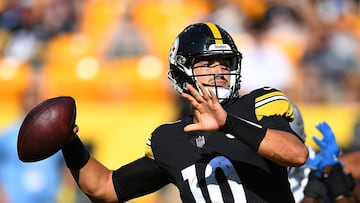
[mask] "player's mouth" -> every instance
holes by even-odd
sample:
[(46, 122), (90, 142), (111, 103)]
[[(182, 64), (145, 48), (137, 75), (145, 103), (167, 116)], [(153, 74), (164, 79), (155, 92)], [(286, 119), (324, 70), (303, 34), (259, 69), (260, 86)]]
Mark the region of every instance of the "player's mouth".
[(212, 80), (211, 80), (206, 84), (203, 85), (208, 86), (212, 86), (221, 87), (225, 87), (225, 88), (229, 87), (228, 81), (227, 80), (220, 77), (217, 78)]

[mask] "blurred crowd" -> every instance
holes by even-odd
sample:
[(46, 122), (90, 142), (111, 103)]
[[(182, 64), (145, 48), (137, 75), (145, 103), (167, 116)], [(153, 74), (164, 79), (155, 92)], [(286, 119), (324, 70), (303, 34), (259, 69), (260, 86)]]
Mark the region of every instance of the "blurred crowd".
[[(78, 1), (64, 0), (3, 0), (0, 4), (0, 56), (3, 61), (15, 61), (29, 65), (34, 70), (49, 69), (64, 56), (58, 54), (79, 55), (68, 59), (80, 60), (83, 56), (92, 56), (102, 64), (106, 62), (123, 58), (151, 55), (157, 57), (166, 65), (168, 47), (180, 28), (191, 22), (202, 21), (212, 21), (224, 27), (237, 39), (238, 47), (243, 54), (243, 91), (248, 91), (260, 85), (270, 85), (281, 89), (290, 95), (294, 100), (311, 103), (358, 102), (360, 95), (359, 66), (359, 41), (360, 33), (359, 2), (354, 0), (308, 0), (304, 1), (286, 0), (204, 0), (200, 1), (182, 0), (141, 0), (137, 1), (121, 0), (82, 0)], [(84, 53), (66, 53), (58, 51), (65, 48), (51, 46), (65, 35), (71, 38), (67, 43), (74, 43), (80, 52), (85, 49)], [(262, 84), (254, 83), (260, 79)]]
[(76, 6), (76, 2), (68, 0), (35, 1), (5, 0), (0, 3), (0, 33), (1, 38), (0, 42), (1, 57), (8, 59), (12, 59), (28, 63), (35, 69), (41, 69), (44, 59), (44, 51), (46, 44), (59, 34), (62, 33), (69, 33), (75, 31), (79, 13)]
[[(35, 80), (39, 80), (49, 95), (64, 94), (60, 91), (80, 91), (95, 95), (89, 98), (99, 99), (99, 96), (117, 100), (117, 96), (129, 95), (126, 91), (137, 91), (142, 88), (126, 88), (126, 82), (134, 84), (134, 80), (140, 80), (143, 88), (147, 88), (149, 96), (164, 98), (155, 87), (159, 87), (168, 94), (166, 84), (167, 59), (169, 48), (174, 38), (186, 25), (200, 21), (211, 21), (225, 28), (235, 38), (238, 48), (243, 55), (241, 91), (245, 93), (260, 86), (268, 85), (283, 90), (294, 102), (305, 104), (355, 105), (359, 110), (360, 92), (360, 2), (355, 0), (198, 0), (58, 0), (0, 0), (0, 81), (6, 81), (12, 71), (21, 72), (26, 67)], [(354, 129), (355, 145), (360, 148), (360, 113), (355, 112), (358, 116)], [(130, 77), (122, 72), (129, 73), (135, 65), (141, 64), (145, 62), (145, 68), (138, 68), (145, 74), (137, 77)], [(0, 86), (0, 93), (8, 93), (22, 82), (18, 80), (11, 86)], [(88, 83), (75, 83), (71, 80), (88, 80)], [(70, 92), (79, 96), (86, 93)], [(103, 94), (104, 89), (109, 92), (110, 96)], [(70, 73), (77, 74), (73, 78)]]

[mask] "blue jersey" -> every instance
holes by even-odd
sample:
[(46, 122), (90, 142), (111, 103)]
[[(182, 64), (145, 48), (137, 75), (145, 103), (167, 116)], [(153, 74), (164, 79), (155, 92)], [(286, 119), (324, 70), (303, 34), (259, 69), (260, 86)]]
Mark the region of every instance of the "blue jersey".
[(44, 203), (55, 202), (58, 194), (59, 188), (61, 185), (64, 163), (62, 156), (59, 152), (51, 157), (41, 161), (30, 163), (23, 163), (18, 159), (17, 150), (17, 137), (21, 123), (19, 121), (13, 125), (8, 127), (2, 132), (0, 134), (0, 183), (5, 191), (7, 197), (11, 203)]

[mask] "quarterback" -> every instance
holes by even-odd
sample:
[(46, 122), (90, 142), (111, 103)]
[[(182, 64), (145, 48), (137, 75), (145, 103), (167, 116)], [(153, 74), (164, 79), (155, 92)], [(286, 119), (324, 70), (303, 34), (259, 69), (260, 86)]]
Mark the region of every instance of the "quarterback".
[(189, 25), (177, 36), (170, 50), (168, 76), (174, 87), (189, 104), (192, 110), (188, 112), (178, 121), (161, 125), (154, 130), (146, 144), (147, 146), (144, 156), (115, 170), (109, 170), (88, 153), (78, 135), (78, 127), (74, 126), (74, 133), (69, 136), (68, 144), (61, 150), (66, 162), (81, 190), (94, 202), (122, 202), (157, 191), (168, 184), (173, 184), (178, 188), (182, 201), (188, 203), (228, 203), (257, 202), (289, 203), (294, 202), (288, 179), (287, 167), (300, 166), (306, 162), (308, 155), (307, 147), (291, 128), (289, 124), (293, 119), (293, 108), (285, 94), (278, 90), (270, 87), (259, 88), (245, 95), (239, 95), (242, 54), (238, 50), (231, 36), (218, 25), (208, 22)]

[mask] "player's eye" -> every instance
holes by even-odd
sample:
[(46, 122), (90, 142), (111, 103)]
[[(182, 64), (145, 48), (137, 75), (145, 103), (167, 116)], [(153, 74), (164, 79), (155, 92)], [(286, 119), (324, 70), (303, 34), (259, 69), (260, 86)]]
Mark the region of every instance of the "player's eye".
[(230, 71), (231, 69), (228, 63), (212, 64), (208, 63), (206, 64), (202, 64), (194, 66), (194, 70), (196, 68), (214, 68), (219, 66), (224, 70), (228, 70)]
[(221, 69), (225, 70), (231, 71), (230, 65), (227, 63), (223, 64), (218, 64), (223, 68)]
[(220, 60), (220, 64), (227, 67), (230, 67), (230, 61), (226, 60), (222, 60), (221, 62)]
[(196, 65), (195, 64), (194, 69), (197, 68), (205, 68), (210, 67), (211, 68), (210, 64), (199, 64), (201, 65)]

